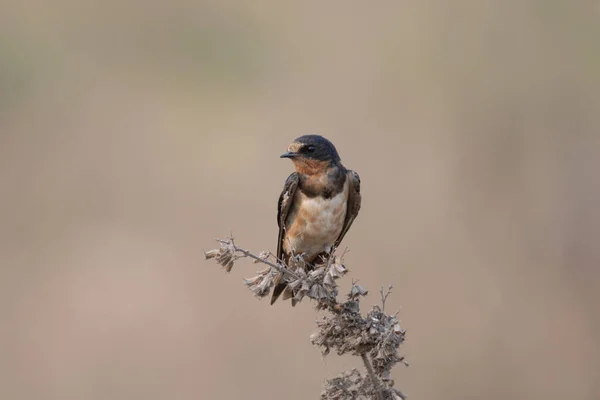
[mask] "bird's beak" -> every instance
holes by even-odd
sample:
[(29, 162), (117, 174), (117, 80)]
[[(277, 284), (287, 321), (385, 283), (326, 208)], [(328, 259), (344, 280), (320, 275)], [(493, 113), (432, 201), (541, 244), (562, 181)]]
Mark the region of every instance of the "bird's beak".
[(293, 158), (298, 156), (299, 154), (295, 152), (286, 152), (279, 157), (282, 158)]

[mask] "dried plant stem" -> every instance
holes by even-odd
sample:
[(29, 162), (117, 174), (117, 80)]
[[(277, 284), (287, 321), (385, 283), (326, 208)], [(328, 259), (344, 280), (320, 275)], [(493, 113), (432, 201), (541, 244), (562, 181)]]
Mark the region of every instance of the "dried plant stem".
[(262, 252), (258, 255), (236, 245), (232, 236), (226, 239), (216, 239), (220, 244), (220, 248), (203, 252), (206, 259), (213, 259), (229, 273), (237, 260), (243, 258), (250, 258), (269, 267), (244, 280), (245, 284), (256, 297), (263, 298), (271, 293), (275, 285), (283, 279), (297, 302), (305, 298), (316, 301), (315, 309), (330, 311), (316, 321), (318, 329), (310, 338), (312, 344), (320, 349), (324, 357), (333, 349), (340, 355), (347, 354), (360, 355), (366, 370), (366, 374), (354, 369), (326, 381), (324, 389), (320, 396), (321, 400), (349, 400), (359, 398), (366, 398), (379, 400), (405, 398), (401, 392), (393, 387), (395, 382), (390, 378), (391, 367), (405, 359), (398, 354), (398, 349), (404, 340), (405, 331), (401, 327), (396, 315), (385, 314), (386, 301), (392, 290), (391, 284), (386, 291), (382, 285), (380, 292), (382, 305), (374, 305), (366, 315), (360, 313), (360, 299), (368, 294), (368, 290), (353, 281), (345, 301), (338, 302), (338, 287), (336, 280), (348, 273), (342, 259), (333, 253), (326, 259), (321, 259), (309, 269), (301, 257), (292, 257), (293, 264), (289, 265), (268, 252)]
[(389, 295), (391, 294), (393, 287), (392, 285), (389, 285), (387, 290), (385, 292), (382, 285), (380, 291), (382, 306), (382, 312), (386, 311), (385, 310), (385, 307), (386, 301)]
[(367, 370), (369, 376), (372, 382), (375, 389), (375, 392), (377, 396), (377, 400), (384, 400), (383, 395), (379, 381), (375, 374), (370, 360), (367, 353), (364, 351), (361, 355), (362, 360)]
[(228, 241), (223, 240), (219, 239), (216, 239), (218, 242), (226, 244), (231, 244), (236, 252), (243, 254), (243, 256), (252, 258), (258, 262), (263, 263), (275, 269), (280, 272), (285, 276), (288, 276), (295, 279), (298, 279), (298, 276), (287, 268), (283, 266), (269, 261), (254, 254), (250, 251), (242, 248), (238, 246), (233, 242), (233, 237)]

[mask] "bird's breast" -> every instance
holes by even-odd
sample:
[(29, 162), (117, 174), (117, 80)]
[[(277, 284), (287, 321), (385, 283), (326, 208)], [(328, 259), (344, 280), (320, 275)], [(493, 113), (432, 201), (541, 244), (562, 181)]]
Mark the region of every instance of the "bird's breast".
[(298, 190), (295, 195), (293, 207), (286, 222), (286, 232), (283, 245), (284, 251), (289, 255), (292, 251), (297, 255), (305, 253), (305, 260), (311, 262), (317, 255), (331, 247), (339, 236), (343, 227), (346, 213), (348, 194), (348, 183), (346, 182), (342, 191), (333, 197), (327, 199), (321, 196), (310, 197)]

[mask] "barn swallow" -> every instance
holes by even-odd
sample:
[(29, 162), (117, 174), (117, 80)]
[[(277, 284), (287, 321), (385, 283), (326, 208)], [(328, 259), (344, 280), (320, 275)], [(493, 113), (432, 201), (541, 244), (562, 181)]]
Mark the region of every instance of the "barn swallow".
[[(283, 190), (279, 198), (277, 220), (279, 228), (277, 248), (277, 258), (291, 268), (290, 259), (293, 255), (302, 257), (307, 266), (316, 261), (325, 260), (337, 248), (357, 216), (361, 205), (360, 179), (357, 173), (344, 167), (335, 147), (330, 141), (319, 135), (306, 135), (296, 138), (280, 158), (289, 158), (293, 163), (296, 171), (291, 174), (285, 182)], [(272, 305), (282, 293), (284, 300), (293, 297), (293, 291), (277, 278), (271, 301)], [(297, 302), (292, 298), (292, 306)]]

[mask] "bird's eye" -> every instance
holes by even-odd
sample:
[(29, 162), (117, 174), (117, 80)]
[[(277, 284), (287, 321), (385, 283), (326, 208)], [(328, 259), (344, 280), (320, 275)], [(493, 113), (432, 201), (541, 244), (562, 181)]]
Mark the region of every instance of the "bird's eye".
[(316, 150), (315, 146), (311, 145), (310, 145), (306, 147), (305, 148), (307, 153), (312, 153)]

